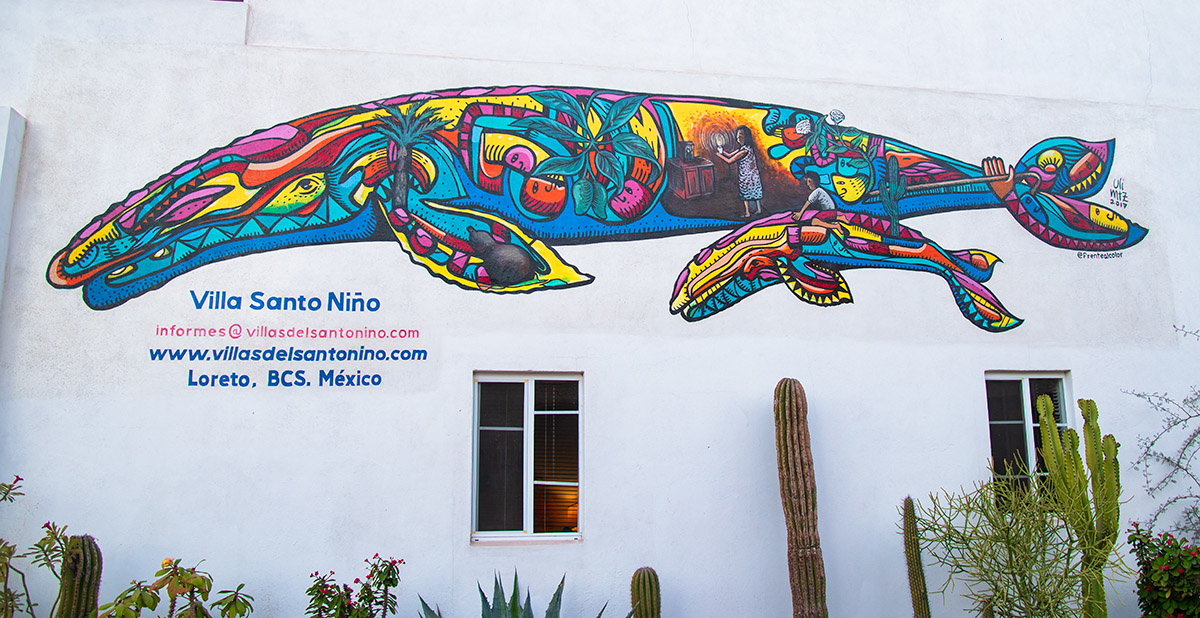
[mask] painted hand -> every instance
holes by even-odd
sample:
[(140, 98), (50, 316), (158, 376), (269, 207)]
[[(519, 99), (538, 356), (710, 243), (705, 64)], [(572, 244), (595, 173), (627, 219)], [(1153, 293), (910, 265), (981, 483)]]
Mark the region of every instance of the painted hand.
[[(1000, 180), (993, 181), (988, 183), (993, 193), (999, 198), (1003, 200), (1011, 193), (1014, 185), (1014, 180), (1015, 170), (1010, 166), (1007, 173), (1007, 177)], [(983, 160), (982, 165), (983, 173), (987, 176), (1001, 176), (1005, 175), (1005, 167), (1003, 161), (997, 157), (988, 157)]]

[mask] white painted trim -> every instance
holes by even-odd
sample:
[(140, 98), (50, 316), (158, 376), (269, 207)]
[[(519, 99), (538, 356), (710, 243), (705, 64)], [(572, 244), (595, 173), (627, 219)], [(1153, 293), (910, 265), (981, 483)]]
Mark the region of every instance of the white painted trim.
[(12, 217), (26, 120), (11, 107), (0, 107), (0, 121), (3, 125), (4, 134), (3, 147), (0, 151), (0, 302), (2, 302)]

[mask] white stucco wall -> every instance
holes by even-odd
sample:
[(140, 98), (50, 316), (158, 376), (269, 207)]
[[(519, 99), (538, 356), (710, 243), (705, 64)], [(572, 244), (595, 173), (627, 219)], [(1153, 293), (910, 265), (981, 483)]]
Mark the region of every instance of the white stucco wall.
[[(359, 0), (330, 5), (310, 0), (85, 2), (0, 1), (0, 102), (27, 118), (0, 313), (0, 475), (23, 475), (27, 497), (4, 508), (0, 535), (26, 547), (48, 519), (97, 536), (105, 553), (104, 598), (151, 574), (164, 556), (201, 560), (222, 588), (245, 581), (263, 617), (301, 615), (308, 573), (332, 568), (348, 581), (375, 551), (405, 558), (399, 613), (412, 615), (418, 594), (456, 616), (479, 611), (475, 583), (517, 568), (540, 613), (561, 574), (567, 573), (565, 615), (628, 611), (628, 577), (645, 563), (659, 571), (667, 616), (786, 616), (790, 605), (770, 406), (775, 381), (791, 375), (807, 387), (831, 616), (903, 615), (910, 611), (895, 508), (903, 498), (981, 479), (989, 451), (983, 375), (988, 370), (1069, 370), (1072, 394), (1098, 400), (1103, 428), (1123, 442), (1122, 461), (1132, 462), (1136, 438), (1159, 423), (1126, 389), (1181, 392), (1196, 380), (1196, 349), (1170, 327), (1196, 322), (1198, 227), (1189, 210), (1197, 194), (1187, 147), (1200, 142), (1193, 4), (1107, 1), (1071, 8), (1026, 1), (999, 7), (950, 2), (833, 4), (674, 2), (660, 5), (490, 2), (393, 5)], [(974, 163), (992, 154), (1015, 160), (1039, 139), (1059, 135), (1118, 140), (1112, 179), (1123, 178), (1130, 205), (1118, 211), (1151, 230), (1148, 238), (1118, 259), (1087, 260), (1034, 239), (1002, 211), (977, 211), (925, 217), (912, 224), (947, 248), (983, 248), (1003, 258), (988, 286), (1026, 323), (1011, 332), (989, 335), (962, 319), (943, 281), (926, 274), (872, 270), (846, 272), (855, 303), (827, 310), (803, 304), (782, 289), (766, 290), (713, 318), (688, 324), (666, 310), (671, 286), (683, 265), (720, 234), (561, 248), (562, 257), (597, 279), (582, 288), (509, 297), (466, 292), (430, 277), (392, 242), (330, 245), (270, 252), (204, 266), (112, 311), (92, 311), (78, 295), (46, 284), (48, 260), (92, 217), (181, 162), (252, 131), (323, 109), (436, 88), (506, 84), (575, 84), (635, 91), (713, 95), (847, 113), (849, 123)], [(582, 543), (473, 545), (469, 541), (473, 370), (575, 371), (584, 373)], [(382, 387), (362, 393), (309, 389), (203, 390), (186, 386), (188, 363), (150, 362), (147, 348), (213, 342), (155, 337), (159, 324), (340, 327), (338, 319), (195, 310), (189, 291), (296, 295), (348, 290), (379, 298), (383, 308), (352, 323), (418, 329), (428, 362), (387, 366)], [(1137, 472), (1126, 467), (1125, 522), (1151, 511)], [(1138, 616), (1131, 583), (1109, 597), (1113, 617)], [(957, 615), (964, 602), (952, 594), (934, 615)], [(34, 592), (48, 607), (53, 595), (41, 577)]]

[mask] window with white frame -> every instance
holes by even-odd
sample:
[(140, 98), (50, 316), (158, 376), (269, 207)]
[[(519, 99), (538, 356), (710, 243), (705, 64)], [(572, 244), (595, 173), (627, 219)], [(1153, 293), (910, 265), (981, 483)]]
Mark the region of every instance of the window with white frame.
[(1060, 435), (1067, 427), (1067, 416), (1062, 409), (1066, 400), (1066, 372), (989, 372), (985, 374), (992, 462), (996, 476), (1000, 478), (1012, 478), (1028, 482), (1028, 475), (1012, 472), (1017, 470), (1030, 471), (1029, 461), (1035, 462), (1032, 469), (1039, 477), (1047, 474), (1041, 451), (1042, 443), (1036, 401), (1042, 395), (1048, 395), (1054, 404), (1054, 418)]
[(579, 539), (579, 501), (580, 423), (582, 380), (581, 374), (475, 373), (475, 436), (472, 540), (534, 534), (542, 538)]

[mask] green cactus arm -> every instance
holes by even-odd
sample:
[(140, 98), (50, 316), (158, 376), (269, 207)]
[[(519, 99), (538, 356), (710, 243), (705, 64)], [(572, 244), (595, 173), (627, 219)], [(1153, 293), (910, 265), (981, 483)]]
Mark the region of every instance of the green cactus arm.
[(1093, 400), (1079, 399), (1078, 404), (1084, 418), (1083, 434), (1087, 468), (1090, 473), (1092, 494), (1097, 496), (1101, 491), (1102, 480), (1100, 473), (1102, 459), (1101, 448), (1101, 440), (1098, 422), (1098, 410)]
[(1100, 538), (1110, 542), (1114, 542), (1119, 528), (1120, 501), (1119, 464), (1117, 460), (1117, 454), (1118, 446), (1113, 436), (1109, 434), (1104, 437), (1102, 449), (1104, 454), (1104, 460), (1101, 467), (1103, 474), (1103, 490), (1096, 500), (1098, 530)]

